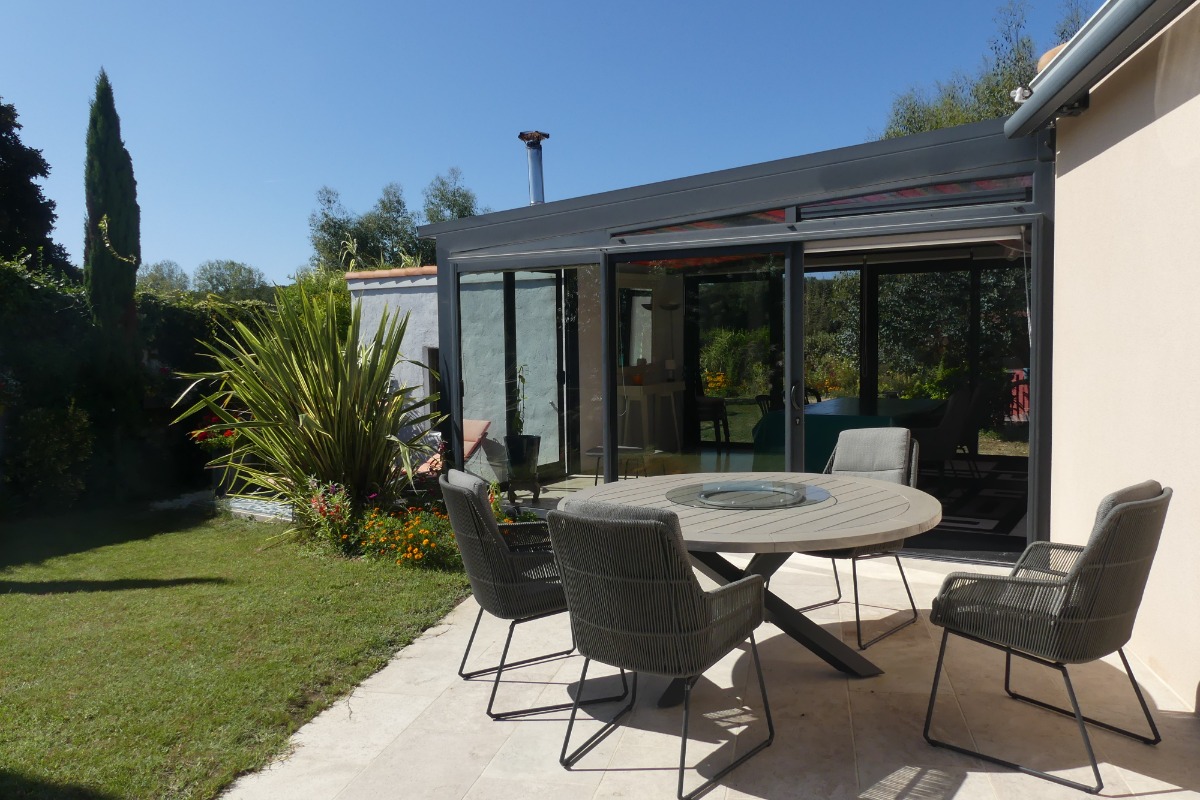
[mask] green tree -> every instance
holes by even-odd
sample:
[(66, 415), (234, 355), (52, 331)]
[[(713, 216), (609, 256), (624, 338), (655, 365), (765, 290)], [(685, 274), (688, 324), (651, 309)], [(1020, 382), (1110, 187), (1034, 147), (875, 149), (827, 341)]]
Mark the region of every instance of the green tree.
[(1063, 43), (1071, 39), (1082, 27), (1088, 16), (1083, 0), (1065, 0), (1062, 5), (1062, 12), (1059, 20), (1056, 24), (1054, 30), (1054, 37), (1055, 43)]
[(337, 267), (311, 266), (302, 268), (295, 273), (292, 284), (275, 288), (276, 304), (297, 303), (301, 294), (305, 294), (310, 297), (322, 297), (328, 295), (333, 299), (331, 306), (317, 305), (314, 312), (321, 314), (329, 307), (333, 308), (337, 321), (338, 330), (345, 331), (349, 328), (351, 313), (351, 296), (345, 277), (346, 271)]
[(446, 174), (436, 176), (424, 190), (424, 215), (426, 223), (435, 223), (472, 216), (482, 213), (487, 213), (489, 209), (479, 208), (476, 194), (462, 183), (462, 171), (457, 167), (451, 167)]
[[(88, 299), (97, 325), (101, 349), (93, 363), (95, 378), (94, 417), (100, 426), (133, 427), (141, 402), (142, 377), (139, 367), (136, 306), (134, 298), (137, 266), (140, 262), (140, 215), (131, 158), (122, 140), (111, 84), (103, 68), (96, 82), (95, 96), (91, 105), (87, 137), (85, 173), (86, 218), (84, 252), (84, 276)], [(105, 452), (111, 454), (119, 447), (115, 440)]]
[[(445, 175), (437, 175), (424, 190), (424, 220), (428, 223), (435, 223), (464, 218), (490, 212), (490, 208), (479, 206), (476, 194), (462, 183), (462, 171), (457, 167), (451, 167)], [(433, 264), (436, 260), (435, 242), (423, 240), (420, 244), (421, 264)]]
[(378, 269), (400, 264), (405, 256), (412, 257), (420, 251), (416, 231), (417, 220), (407, 206), (400, 183), (390, 183), (384, 187), (380, 198), (371, 210), (361, 215), (352, 214), (342, 205), (339, 193), (330, 187), (322, 187), (317, 194), (318, 208), (310, 216), (310, 238), (314, 251), (312, 266), (326, 268), (340, 266), (343, 243), (351, 240), (357, 242), (359, 269)]
[(0, 101), (0, 259), (15, 258), (23, 251), (40, 259), (40, 266), (55, 275), (78, 280), (80, 276), (78, 269), (72, 265), (64, 248), (52, 240), (51, 236), (57, 216), (55, 202), (46, 198), (37, 180), (47, 178), (51, 169), (39, 150), (24, 145), (19, 137), (20, 125), (16, 108)]
[[(309, 217), (310, 234), (313, 250), (310, 266), (317, 269), (350, 268), (343, 261), (345, 243), (355, 242), (355, 269), (367, 270), (434, 263), (436, 255), (433, 243), (419, 241), (416, 230), (419, 220), (406, 203), (399, 183), (388, 183), (372, 209), (360, 215), (346, 209), (335, 189), (323, 186), (317, 193), (317, 208)], [(480, 208), (475, 193), (463, 184), (461, 170), (452, 166), (445, 174), (436, 176), (424, 190), (423, 221), (433, 223), (487, 213), (488, 208)]]
[(205, 294), (216, 294), (227, 300), (269, 299), (271, 291), (261, 270), (246, 264), (231, 260), (210, 260), (198, 265), (193, 277), (193, 287), (195, 291)]
[(136, 286), (137, 290), (161, 295), (189, 291), (191, 282), (188, 274), (175, 262), (171, 260), (163, 260), (143, 267), (138, 271)]
[[(981, 66), (975, 74), (957, 73), (946, 80), (937, 82), (932, 91), (919, 88), (911, 88), (894, 100), (881, 138), (885, 139), (1011, 115), (1016, 107), (1010, 93), (1018, 87), (1027, 86), (1036, 73), (1037, 52), (1033, 39), (1025, 32), (1027, 9), (1026, 0), (1010, 0), (998, 9), (996, 19), (997, 29)], [(1055, 44), (1065, 41), (1077, 32), (1085, 18), (1081, 0), (1066, 0), (1063, 13), (1054, 30)]]

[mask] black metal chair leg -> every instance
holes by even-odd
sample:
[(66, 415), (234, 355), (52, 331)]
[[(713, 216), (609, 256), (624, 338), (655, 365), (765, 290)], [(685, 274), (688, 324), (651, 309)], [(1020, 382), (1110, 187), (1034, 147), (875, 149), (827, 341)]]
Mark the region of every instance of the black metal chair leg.
[[(1120, 656), (1133, 689), (1146, 719), (1152, 735), (1146, 736), (1084, 715), (1083, 720), (1087, 723), (1141, 742), (1150, 745), (1156, 745), (1161, 742), (1161, 736), (1151, 714), (1143, 694), (1134, 677), (1131, 668), (1122, 648), (1117, 651)], [(1067, 716), (1074, 716), (1072, 711), (1019, 693), (1012, 689), (1010, 680), (1012, 651), (1006, 651), (1005, 680), (1005, 690), (1012, 698)]]
[(581, 704), (582, 690), (591, 658), (585, 658), (580, 678), (580, 686), (571, 708), (571, 712), (559, 760), (561, 765), (569, 769), (584, 755), (592, 750), (597, 744), (617, 727), (621, 718), (632, 709), (636, 701), (638, 680), (638, 673), (633, 673), (632, 692), (630, 692), (626, 679), (626, 671), (622, 669), (621, 674), (623, 693), (620, 697), (612, 699), (620, 699), (629, 694), (629, 702), (608, 722), (574, 751), (568, 754), (569, 744), (578, 709)]
[(684, 700), (683, 721), (677, 793), (678, 800), (692, 800), (707, 792), (726, 775), (772, 743), (775, 732), (756, 643), (752, 633), (750, 641), (768, 728), (767, 738), (736, 759), (698, 787), (685, 795), (683, 791), (690, 710), (690, 692), (699, 676), (687, 679), (684, 688)]
[[(523, 664), (529, 663), (530, 659), (510, 664), (505, 663), (516, 625), (529, 620), (541, 618), (541, 616), (511, 621), (499, 665), (495, 668), (492, 688), (486, 712), (492, 720), (503, 720), (572, 708), (578, 704), (587, 705), (613, 701), (625, 698), (625, 691), (621, 695), (598, 698), (580, 703), (579, 698), (582, 693), (582, 680), (574, 702), (547, 705), (498, 713), (493, 710), (501, 675), (504, 670)], [(548, 657), (543, 657), (534, 660), (541, 661)], [(565, 651), (562, 655), (572, 651)], [(623, 686), (624, 679), (622, 672)]]
[[(943, 633), (924, 730), (924, 737), (931, 745), (948, 749), (1056, 783), (1093, 794), (1102, 790), (1103, 783), (1093, 749), (1087, 732), (1085, 718), (1082, 714), (1065, 664), (1051, 662), (968, 636), (957, 634), (965, 638), (1004, 651), (1006, 655), (1006, 691), (1019, 699), (1073, 717), (1077, 724), (1096, 782), (1093, 786), (1070, 780), (977, 751), (933, 739), (930, 734), (930, 730), (937, 690), (944, 660), (946, 645), (950, 632), (947, 628)], [(1012, 654), (1058, 670), (1062, 674), (1072, 708), (1068, 711), (1014, 694), (1009, 688)], [(1136, 739), (1137, 735), (1118, 730)], [(1109, 727), (1101, 723), (1101, 727)]]
[[(863, 640), (856, 566), (859, 558), (851, 558), (854, 595), (856, 631), (859, 650), (864, 650), (883, 639), (916, 622), (919, 617), (911, 591), (898, 555), (892, 554), (895, 559), (898, 569), (909, 600), (913, 616), (869, 640), (864, 645)], [(862, 558), (874, 558), (880, 556), (866, 556)]]
[(839, 573), (836, 559), (830, 559), (832, 564), (837, 594), (834, 599), (820, 602), (796, 609), (797, 611), (802, 613), (811, 610), (837, 604), (841, 601), (843, 595), (840, 583)]
[[(499, 665), (467, 672), (465, 668), (484, 610), (480, 608), (460, 664), (458, 671), (459, 676), (465, 680), (494, 673), (500, 668)], [(574, 652), (575, 646), (574, 640), (572, 636), (572, 645), (570, 649), (532, 657), (504, 665), (507, 669), (549, 660), (568, 655)], [(547, 614), (516, 620), (513, 624), (542, 618), (558, 612)]]

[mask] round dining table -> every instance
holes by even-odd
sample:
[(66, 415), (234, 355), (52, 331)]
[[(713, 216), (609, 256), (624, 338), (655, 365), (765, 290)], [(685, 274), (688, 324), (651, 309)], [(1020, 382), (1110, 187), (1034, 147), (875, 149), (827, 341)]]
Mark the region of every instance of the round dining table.
[[(927, 493), (905, 485), (849, 475), (781, 472), (675, 474), (608, 483), (574, 492), (559, 505), (568, 512), (574, 504), (590, 501), (664, 509), (677, 514), (685, 542), (695, 567), (722, 585), (754, 573), (768, 578), (783, 565), (792, 553), (831, 550), (890, 542), (930, 530), (941, 521), (941, 502)], [(763, 602), (767, 620), (840, 671), (864, 678), (882, 673), (881, 669), (768, 589)], [(745, 568), (731, 562), (720, 553), (754, 553)]]

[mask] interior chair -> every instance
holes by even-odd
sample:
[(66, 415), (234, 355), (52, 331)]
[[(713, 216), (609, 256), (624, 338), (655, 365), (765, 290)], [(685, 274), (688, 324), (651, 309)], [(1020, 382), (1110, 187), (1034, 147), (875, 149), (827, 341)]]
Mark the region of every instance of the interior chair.
[[(593, 660), (621, 669), (623, 687), (627, 670), (634, 673), (629, 701), (614, 718), (574, 750), (568, 752), (578, 707), (572, 708), (559, 762), (568, 769), (607, 736), (636, 702), (639, 672), (683, 680), (683, 714), (677, 797), (687, 800), (710, 790), (722, 777), (773, 742), (774, 728), (753, 632), (763, 619), (764, 579), (756, 574), (707, 592), (700, 588), (688, 558), (677, 518), (671, 511), (578, 501), (568, 510), (549, 513), (550, 533), (565, 589), (573, 635), (584, 658), (581, 685)], [(691, 692), (702, 673), (749, 637), (769, 735), (686, 796), (683, 792)]]
[[(1111, 493), (1100, 502), (1090, 539), (1084, 546), (1037, 541), (1028, 546), (1008, 576), (949, 573), (931, 607), (930, 622), (944, 628), (924, 729), (927, 742), (1091, 793), (1100, 792), (1103, 784), (1085, 722), (1154, 746), (1162, 740), (1122, 647), (1129, 640), (1173, 491), (1152, 480)], [(1093, 787), (932, 738), (929, 732), (948, 638), (952, 634), (1005, 652), (1005, 691), (1013, 698), (1075, 719), (1097, 783)], [(1094, 661), (1115, 652), (1119, 654), (1150, 730), (1149, 737), (1082, 715), (1067, 666)], [(1062, 675), (1071, 706), (1069, 710), (1016, 692), (1011, 688), (1011, 662), (1013, 655), (1055, 669)]]
[[(944, 475), (944, 468), (948, 462), (951, 466), (951, 470), (958, 474), (953, 462), (959, 454), (960, 445), (967, 440), (969, 434), (968, 430), (972, 423), (971, 414), (971, 391), (965, 387), (955, 391), (948, 399), (944, 413), (937, 426), (911, 429), (911, 437), (919, 443), (922, 460), (937, 463), (939, 468), (939, 474)], [(977, 472), (972, 455), (967, 453), (968, 463)]]
[(711, 422), (714, 427), (714, 440), (719, 444), (723, 442), (728, 445), (730, 441), (730, 434), (727, 407), (724, 398), (697, 395), (695, 399), (697, 420), (702, 427), (704, 423)]
[[(474, 475), (452, 469), (440, 476), (439, 482), (453, 531), (474, 596), (480, 607), (458, 670), (460, 677), (468, 679), (488, 674), (495, 674), (486, 713), (493, 719), (502, 719), (569, 708), (573, 704), (567, 703), (496, 713), (494, 706), (501, 675), (507, 669), (544, 661), (572, 653), (575, 646), (561, 651), (511, 662), (506, 662), (515, 628), (519, 624), (566, 611), (566, 600), (552, 552), (546, 524), (539, 522), (498, 524), (491, 510), (486, 482)], [(500, 660), (497, 666), (467, 671), (466, 665), (484, 611), (511, 622)]]
[[(805, 607), (802, 611), (839, 603), (842, 595), (837, 560), (850, 560), (852, 569), (857, 645), (861, 651), (918, 620), (918, 613), (898, 553), (906, 540), (900, 539), (879, 544), (835, 550), (813, 551), (805, 555), (832, 559), (838, 597)], [(837, 443), (824, 470), (824, 474), (843, 474), (880, 480), (916, 487), (920, 448), (906, 428), (864, 428), (843, 430), (840, 434)], [(860, 560), (890, 556), (894, 558), (910, 603), (912, 616), (879, 634), (864, 643), (857, 576), (857, 564)]]
[(760, 394), (755, 396), (756, 403), (760, 411), (760, 415), (765, 416), (771, 409), (771, 397), (767, 394)]

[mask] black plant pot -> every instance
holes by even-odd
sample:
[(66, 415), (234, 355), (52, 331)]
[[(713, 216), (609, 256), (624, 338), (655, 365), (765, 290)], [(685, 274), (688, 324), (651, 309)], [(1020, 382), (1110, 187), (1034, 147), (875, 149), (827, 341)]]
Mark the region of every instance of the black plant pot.
[(231, 467), (218, 467), (209, 469), (211, 480), (211, 484), (214, 495), (217, 499), (225, 497), (234, 492), (235, 470)]
[(508, 495), (510, 503), (515, 503), (514, 489), (532, 490), (533, 502), (537, 503), (540, 493), (540, 486), (538, 482), (537, 467), (540, 448), (540, 436), (528, 435), (506, 435), (504, 439), (508, 457)]

